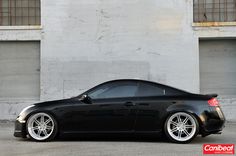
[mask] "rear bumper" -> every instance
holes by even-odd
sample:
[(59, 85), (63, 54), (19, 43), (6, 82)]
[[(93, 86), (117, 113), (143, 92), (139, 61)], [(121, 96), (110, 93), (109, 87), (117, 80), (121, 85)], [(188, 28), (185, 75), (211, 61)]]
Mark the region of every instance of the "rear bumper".
[(15, 121), (15, 125), (14, 136), (16, 137), (20, 137), (25, 138), (26, 136), (26, 128), (24, 127), (26, 127), (25, 123), (21, 123), (17, 120)]
[(202, 136), (205, 136), (211, 134), (220, 134), (223, 129), (225, 126), (225, 117), (220, 107), (210, 107), (210, 111), (208, 112), (204, 112), (204, 116), (202, 124), (201, 129)]
[(221, 134), (221, 132), (225, 126), (224, 125), (225, 122), (224, 121), (214, 120), (210, 120), (208, 121), (203, 125), (202, 130), (201, 132), (203, 137), (211, 134)]

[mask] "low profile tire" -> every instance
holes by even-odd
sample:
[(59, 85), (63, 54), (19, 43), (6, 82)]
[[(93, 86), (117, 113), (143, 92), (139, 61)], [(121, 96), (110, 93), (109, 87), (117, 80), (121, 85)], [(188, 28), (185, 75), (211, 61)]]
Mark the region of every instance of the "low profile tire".
[(171, 141), (177, 143), (188, 143), (192, 141), (197, 135), (199, 131), (199, 125), (197, 119), (192, 115), (188, 113), (184, 112), (178, 112), (169, 116), (166, 121), (164, 127), (165, 134), (169, 139)]
[(41, 112), (40, 113), (36, 113), (30, 116), (27, 122), (26, 126), (27, 132), (30, 138), (31, 139), (35, 141), (49, 141), (55, 138), (55, 137), (57, 133), (58, 128), (56, 120), (55, 121), (54, 117), (47, 113)]

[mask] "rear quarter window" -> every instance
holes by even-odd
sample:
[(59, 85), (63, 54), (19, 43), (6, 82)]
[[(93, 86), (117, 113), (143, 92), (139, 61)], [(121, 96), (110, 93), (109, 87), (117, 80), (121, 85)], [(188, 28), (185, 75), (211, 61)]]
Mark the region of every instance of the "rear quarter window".
[(138, 93), (137, 91), (137, 96), (141, 97), (154, 96), (171, 96), (186, 95), (187, 93), (183, 91), (167, 86), (153, 83), (144, 82), (140, 82), (139, 84)]
[(157, 85), (149, 83), (141, 83), (143, 82), (139, 83), (139, 87), (138, 91), (137, 96), (143, 97), (150, 96), (163, 96), (164, 94), (164, 89), (160, 87)]
[(165, 96), (171, 96), (182, 95), (186, 95), (187, 93), (183, 91), (173, 88), (166, 87), (165, 90)]

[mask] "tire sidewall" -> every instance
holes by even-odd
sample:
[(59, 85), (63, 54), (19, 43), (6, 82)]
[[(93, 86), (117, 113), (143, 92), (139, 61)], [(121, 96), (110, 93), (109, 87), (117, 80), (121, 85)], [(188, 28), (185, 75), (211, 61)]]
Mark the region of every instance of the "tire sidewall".
[[(177, 112), (175, 112), (169, 115), (166, 120), (164, 126), (164, 132), (166, 137), (172, 142), (183, 144), (191, 142), (198, 134), (199, 132), (199, 124), (196, 118), (193, 114), (187, 112), (181, 111)], [(191, 116), (193, 119), (196, 125), (196, 130), (194, 135), (188, 140), (184, 141), (180, 141), (176, 140), (173, 138), (172, 137), (169, 133), (167, 129), (169, 128), (167, 128), (168, 124), (167, 125), (168, 121), (172, 115), (176, 114), (177, 113), (185, 113)]]
[[(58, 126), (57, 122), (53, 116), (49, 113), (45, 112), (39, 112), (31, 114), (27, 120), (26, 125), (26, 131), (30, 139), (31, 140), (39, 142), (51, 141), (52, 140), (56, 137), (58, 130)], [(49, 137), (43, 140), (38, 140), (32, 137), (28, 131), (28, 128), (29, 122), (28, 122), (30, 118), (39, 113), (44, 113), (51, 117), (51, 119), (52, 119), (54, 123), (54, 127), (53, 131)]]

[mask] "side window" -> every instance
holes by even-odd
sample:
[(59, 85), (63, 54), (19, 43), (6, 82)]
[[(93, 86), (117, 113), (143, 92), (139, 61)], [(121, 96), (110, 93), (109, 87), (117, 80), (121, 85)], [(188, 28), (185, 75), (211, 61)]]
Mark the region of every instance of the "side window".
[(130, 97), (134, 97), (137, 91), (137, 83), (133, 82), (114, 82), (110, 84), (106, 84), (99, 87), (87, 94), (92, 98), (94, 99), (111, 98)]
[(145, 83), (141, 82), (139, 86), (139, 90), (137, 94), (137, 96), (142, 96), (140, 97), (147, 96), (163, 96), (165, 94), (165, 90), (154, 84), (149, 83)]
[(41, 25), (41, 0), (0, 0), (0, 26), (36, 26)]
[(185, 94), (185, 92), (172, 88), (165, 88), (165, 94), (166, 96), (170, 96), (183, 95)]

